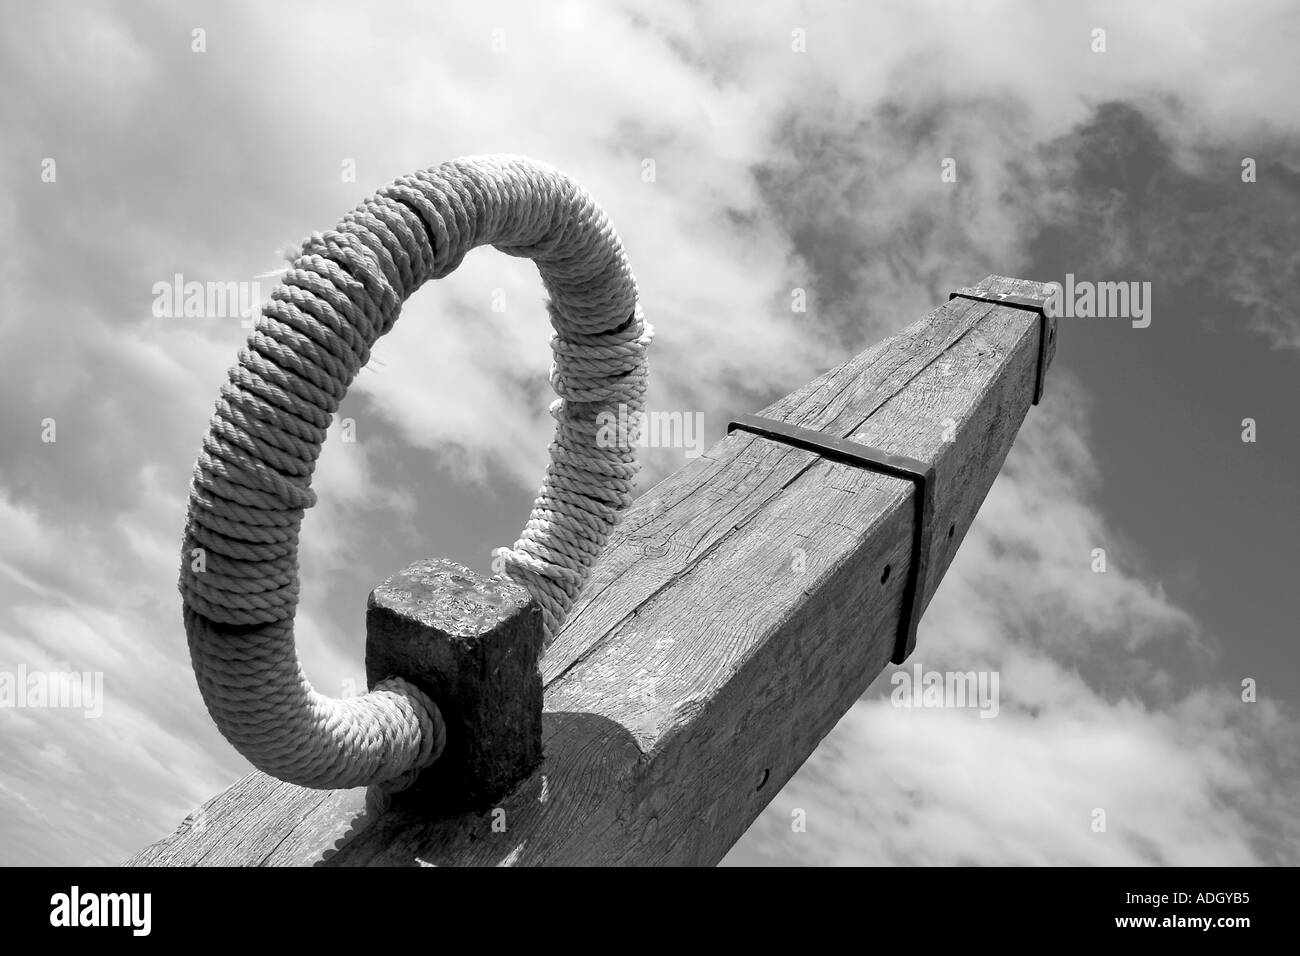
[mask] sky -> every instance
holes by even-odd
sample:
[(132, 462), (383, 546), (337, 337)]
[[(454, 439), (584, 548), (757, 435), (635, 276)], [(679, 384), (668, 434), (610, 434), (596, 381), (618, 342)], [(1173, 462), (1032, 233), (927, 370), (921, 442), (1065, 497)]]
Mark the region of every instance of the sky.
[[(0, 3), (0, 181), (0, 676), (73, 670), (102, 675), (102, 713), (0, 703), (0, 864), (114, 864), (173, 829), (187, 813), (250, 769), (212, 726), (190, 672), (176, 583), (188, 483), (219, 385), (247, 334), (236, 309), (200, 316), (159, 314), (157, 284), (239, 282), (266, 299), (289, 252), (393, 178), (458, 156), (506, 152), (544, 159), (584, 184), (619, 229), (654, 329), (647, 408), (703, 414), (706, 446), (720, 438), (730, 414), (755, 410), (908, 324), (983, 276), (1150, 284), (1150, 323), (1064, 316), (1049, 381), (923, 620), (914, 658), (876, 679), (725, 859), (730, 865), (1300, 864), (1300, 654), (1296, 643), (1300, 462), (1300, 117), (1294, 108), (1300, 16), (1293, 3), (586, 3)], [(485, 249), (411, 298), (342, 403), (357, 441), (326, 441), (301, 539), (298, 650), (317, 689), (340, 695), (363, 683), (364, 606), (369, 589), (418, 558), (449, 557), (481, 570), (519, 534), (547, 459), (550, 328), (534, 266)], [(1001, 705), (992, 720), (972, 709), (895, 707), (895, 673), (922, 670), (997, 673)], [(645, 449), (641, 490), (688, 463), (688, 448)], [(792, 311), (792, 289), (806, 291), (807, 311)]]

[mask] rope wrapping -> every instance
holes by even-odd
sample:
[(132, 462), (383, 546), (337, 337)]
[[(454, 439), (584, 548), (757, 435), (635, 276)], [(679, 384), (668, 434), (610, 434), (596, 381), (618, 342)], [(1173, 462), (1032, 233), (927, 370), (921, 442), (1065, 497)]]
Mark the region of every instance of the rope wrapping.
[(547, 645), (559, 631), (620, 515), (630, 505), (637, 466), (634, 435), (612, 445), (597, 441), (599, 415), (624, 405), (631, 421), (645, 407), (646, 354), (653, 332), (638, 306), (636, 284), (618, 237), (604, 212), (579, 184), (548, 165), (522, 157), (500, 155), (459, 159), (394, 181), (344, 216), (333, 230), (311, 235), (272, 294), (220, 392), (191, 482), (179, 584), (192, 663), (206, 707), (224, 736), (258, 769), (291, 783), (316, 789), (379, 785), (390, 791), (406, 786), (441, 753), (446, 730), (436, 704), (409, 682), (391, 677), (360, 697), (337, 699), (316, 693), (300, 668), (292, 627), (299, 597), (297, 539), (305, 510), (316, 503), (310, 480), (332, 417), (378, 338), (391, 329), (405, 300), (425, 282), (451, 273), (471, 249), (483, 245), (535, 261), (548, 295), (547, 309), (555, 332), (550, 382), (558, 398), (549, 406), (556, 423), (550, 462), (527, 523), (514, 547), (501, 550), (506, 572), (541, 605)]

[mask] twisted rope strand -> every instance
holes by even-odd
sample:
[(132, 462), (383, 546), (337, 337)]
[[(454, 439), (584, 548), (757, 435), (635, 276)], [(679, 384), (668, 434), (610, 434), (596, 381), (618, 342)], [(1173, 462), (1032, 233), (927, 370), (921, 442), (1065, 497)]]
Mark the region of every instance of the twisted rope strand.
[(619, 239), (604, 212), (581, 186), (550, 166), (522, 157), (500, 155), (459, 159), (394, 181), (344, 216), (333, 230), (310, 235), (271, 296), (221, 390), (191, 483), (180, 583), (191, 661), (208, 710), (227, 739), (260, 770), (289, 782), (318, 789), (377, 785), (388, 793), (407, 785), (442, 752), (447, 730), (436, 705), (420, 689), (394, 676), (363, 696), (337, 700), (317, 693), (300, 669), (292, 629), (299, 596), (297, 549), (302, 516), (317, 501), (310, 482), (329, 424), (377, 339), (393, 327), (403, 302), (425, 282), (451, 273), (471, 249), (483, 245), (535, 261), (549, 298), (547, 308), (553, 326), (551, 384), (558, 398), (549, 409), (556, 422), (547, 471), (527, 524), (512, 548), (500, 550), (507, 574), (529, 591), (542, 607), (546, 644), (557, 634), (623, 510), (630, 504), (637, 466), (634, 442), (601, 447), (597, 422), (601, 412), (641, 411), (646, 387), (646, 353), (653, 334), (636, 301), (636, 284)]

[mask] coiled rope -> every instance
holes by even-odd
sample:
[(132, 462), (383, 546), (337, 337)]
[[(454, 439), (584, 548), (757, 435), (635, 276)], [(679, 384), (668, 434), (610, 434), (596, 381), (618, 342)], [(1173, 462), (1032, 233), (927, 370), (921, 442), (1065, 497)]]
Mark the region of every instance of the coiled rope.
[(558, 397), (549, 408), (556, 422), (549, 467), (527, 523), (513, 549), (500, 549), (506, 572), (541, 604), (547, 643), (558, 631), (620, 515), (631, 502), (636, 463), (634, 432), (613, 443), (599, 441), (598, 414), (625, 405), (630, 422), (642, 410), (651, 327), (643, 321), (630, 266), (608, 217), (581, 185), (549, 166), (523, 157), (500, 155), (459, 159), (394, 181), (349, 213), (329, 232), (311, 234), (269, 300), (222, 388), (192, 479), (179, 583), (193, 668), (207, 708), (224, 736), (258, 769), (291, 783), (320, 789), (378, 784), (391, 791), (408, 784), (441, 753), (446, 731), (436, 704), (400, 677), (385, 680), (366, 695), (339, 700), (316, 693), (303, 673), (294, 646), (293, 622), (298, 601), (297, 544), (303, 514), (316, 500), (310, 480), (330, 421), (376, 340), (392, 327), (406, 298), (425, 282), (452, 273), (469, 250), (483, 244), (535, 261), (548, 294), (554, 358), (549, 381)]

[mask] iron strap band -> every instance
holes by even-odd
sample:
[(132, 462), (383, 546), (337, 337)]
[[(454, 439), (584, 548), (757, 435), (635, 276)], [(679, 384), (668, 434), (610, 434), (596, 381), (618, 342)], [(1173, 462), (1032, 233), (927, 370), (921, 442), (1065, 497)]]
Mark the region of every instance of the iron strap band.
[(1038, 361), (1034, 394), (1032, 404), (1037, 405), (1043, 395), (1047, 361), (1047, 351), (1049, 332), (1049, 318), (1047, 314), (1045, 300), (1013, 295), (984, 294), (959, 290), (950, 294), (949, 301), (958, 297), (974, 301), (986, 302), (1029, 311), (1037, 312), (1040, 316)]
[(927, 579), (934, 512), (935, 470), (933, 466), (912, 458), (888, 453), (880, 449), (786, 423), (751, 415), (736, 417), (729, 422), (727, 431), (742, 430), (817, 454), (828, 459), (915, 482), (917, 489), (911, 566), (905, 591), (903, 612), (891, 660), (895, 664), (901, 664), (913, 652)]

